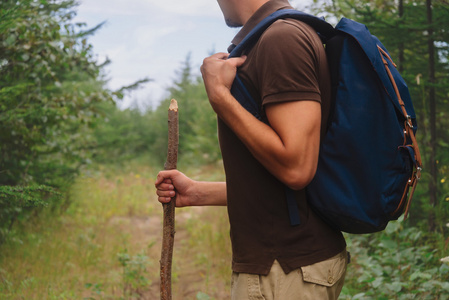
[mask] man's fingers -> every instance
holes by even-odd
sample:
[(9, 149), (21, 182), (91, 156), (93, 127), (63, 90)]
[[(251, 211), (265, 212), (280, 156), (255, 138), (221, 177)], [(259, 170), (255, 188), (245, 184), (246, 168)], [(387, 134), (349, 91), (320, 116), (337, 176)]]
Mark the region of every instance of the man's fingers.
[(242, 56), (240, 57), (236, 57), (230, 58), (229, 57), (228, 62), (232, 62), (232, 63), (236, 68), (241, 66), (246, 60), (247, 57), (246, 56)]
[(158, 196), (161, 197), (166, 197), (170, 198), (175, 196), (176, 195), (175, 191), (171, 190), (158, 190), (157, 193)]
[(165, 180), (164, 175), (163, 177), (162, 172), (159, 172), (157, 176), (155, 181), (155, 185), (156, 187)]
[(160, 191), (172, 191), (174, 190), (174, 186), (170, 183), (164, 183), (166, 182), (162, 183), (156, 186), (157, 190)]
[(167, 203), (171, 201), (172, 197), (174, 197), (176, 194), (174, 190), (172, 185), (164, 184), (160, 184), (162, 185), (159, 185), (157, 190), (156, 192), (158, 196), (158, 201), (162, 203)]
[(177, 193), (175, 190), (175, 182), (183, 181), (181, 180), (186, 177), (177, 170), (163, 170), (158, 173), (155, 183), (156, 191), (157, 196), (160, 203), (169, 203), (173, 197), (175, 197)]
[(158, 201), (161, 203), (168, 203), (170, 202), (172, 198), (170, 197), (158, 197)]
[(228, 58), (229, 56), (229, 54), (228, 53), (220, 52), (218, 53), (216, 53), (210, 56), (210, 58), (222, 59), (223, 60)]
[(156, 187), (163, 182), (168, 183), (172, 183), (171, 176), (173, 176), (174, 173), (171, 171), (160, 171), (157, 176), (155, 183), (155, 185)]
[(229, 55), (228, 53), (216, 53), (204, 59), (203, 64), (201, 67), (202, 70), (204, 66), (204, 65), (215, 60), (224, 60), (228, 63), (232, 64), (233, 66), (238, 67), (242, 65), (245, 61), (247, 57), (245, 56), (229, 58), (228, 59)]

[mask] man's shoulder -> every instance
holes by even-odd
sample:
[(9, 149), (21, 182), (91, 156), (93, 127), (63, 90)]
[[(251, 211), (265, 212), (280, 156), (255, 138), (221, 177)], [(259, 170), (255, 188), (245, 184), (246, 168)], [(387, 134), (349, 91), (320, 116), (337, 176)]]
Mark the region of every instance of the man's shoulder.
[(272, 45), (283, 45), (289, 43), (297, 44), (301, 44), (316, 45), (317, 43), (321, 44), (319, 37), (315, 30), (309, 25), (301, 21), (294, 19), (279, 19), (272, 24), (262, 35), (260, 39), (260, 43), (268, 43)]

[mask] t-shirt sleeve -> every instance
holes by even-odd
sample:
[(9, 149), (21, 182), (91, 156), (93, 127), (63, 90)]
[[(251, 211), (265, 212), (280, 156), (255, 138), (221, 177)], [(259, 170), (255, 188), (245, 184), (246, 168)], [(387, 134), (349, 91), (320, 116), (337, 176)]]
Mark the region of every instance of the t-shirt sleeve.
[[(317, 71), (319, 70), (317, 54), (314, 47), (317, 46), (316, 39), (319, 39), (309, 26), (301, 23), (289, 20), (279, 20), (270, 26), (262, 36), (255, 51), (257, 63), (260, 68), (257, 80), (258, 89), (259, 89), (263, 105), (282, 102), (307, 100), (321, 102), (321, 96)], [(321, 41), (318, 46), (322, 47)]]

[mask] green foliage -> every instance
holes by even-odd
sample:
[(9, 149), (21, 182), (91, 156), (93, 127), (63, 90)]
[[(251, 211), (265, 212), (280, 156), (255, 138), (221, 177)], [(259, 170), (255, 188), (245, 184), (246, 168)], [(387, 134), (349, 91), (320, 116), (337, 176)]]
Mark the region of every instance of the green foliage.
[[(102, 285), (97, 283), (93, 284), (94, 283), (86, 283), (85, 286), (86, 289), (90, 289), (94, 294), (100, 296), (102, 292)], [(90, 298), (85, 297), (84, 300), (91, 300), (96, 299), (93, 297), (88, 297)]]
[[(104, 172), (89, 172), (90, 176), (78, 176), (69, 196), (73, 199), (63, 214), (56, 215), (49, 212), (50, 207), (40, 209), (39, 218), (34, 218), (24, 222), (17, 223), (2, 246), (0, 253), (0, 299), (137, 299), (137, 297), (124, 297), (123, 292), (124, 286), (132, 283), (130, 277), (124, 277), (124, 271), (132, 271), (135, 264), (148, 267), (144, 276), (153, 282), (157, 282), (159, 276), (157, 264), (160, 254), (160, 246), (153, 243), (159, 242), (161, 204), (150, 195), (155, 195), (154, 178), (155, 172), (147, 167), (135, 164), (127, 170), (118, 169), (109, 169)], [(126, 268), (118, 261), (118, 253), (124, 254), (126, 249), (129, 256)], [(144, 299), (157, 299), (159, 291), (155, 288), (154, 297), (145, 295)], [(148, 256), (146, 263), (144, 256)], [(148, 291), (148, 284), (144, 290)]]
[(216, 116), (209, 104), (206, 92), (201, 77), (193, 75), (189, 58), (187, 58), (178, 74), (178, 79), (173, 82), (173, 86), (169, 88), (170, 96), (162, 101), (155, 110), (142, 111), (137, 108), (130, 108), (122, 110), (110, 104), (103, 104), (100, 108), (105, 117), (106, 122), (97, 124), (95, 131), (95, 138), (97, 142), (95, 161), (100, 163), (117, 162), (125, 163), (131, 159), (138, 157), (162, 167), (165, 161), (167, 152), (167, 120), (169, 103), (172, 98), (177, 100), (179, 108), (179, 164), (184, 166), (201, 165), (215, 162), (221, 159), (218, 143)]
[[(26, 227), (31, 234), (17, 233), (1, 250), (0, 295), (29, 299), (33, 295), (47, 294), (50, 299), (80, 297), (88, 292), (92, 299), (111, 296), (121, 292), (123, 297), (138, 297), (145, 293), (156, 276), (147, 272), (159, 254), (151, 249), (133, 248), (126, 242), (134, 237), (136, 246), (141, 236), (136, 235), (135, 217), (154, 213), (155, 209), (147, 206), (149, 193), (154, 196), (152, 174), (136, 173), (131, 161), (162, 167), (166, 158), (167, 144), (167, 114), (170, 98), (178, 100), (180, 125), (179, 166), (194, 169), (198, 166), (220, 161), (215, 114), (209, 104), (201, 77), (194, 74), (188, 56), (169, 91), (171, 95), (156, 108), (144, 111), (134, 108), (119, 110), (112, 101), (148, 79), (143, 80), (115, 92), (106, 89), (102, 71), (103, 64), (96, 62), (87, 37), (103, 25), (83, 31), (83, 25), (70, 24), (74, 11), (74, 1), (27, 0), (18, 2), (7, 0), (0, 4), (0, 242), (16, 220), (24, 220), (65, 198), (63, 192), (82, 165), (90, 161), (108, 165), (108, 175), (98, 179), (84, 178), (73, 188), (73, 202), (61, 219), (43, 221), (34, 232), (31, 221)], [(448, 7), (441, 1), (434, 1), (434, 32), (437, 50), (437, 82), (431, 85), (427, 73), (426, 32), (423, 1), (404, 1), (404, 15), (399, 19), (395, 1), (328, 0), (316, 2), (328, 10), (327, 16), (346, 16), (362, 21), (382, 40), (396, 60), (403, 48), (402, 72), (412, 92), (420, 127), (418, 131), (422, 153), (427, 161), (429, 147), (428, 88), (432, 85), (436, 86), (439, 109), (437, 117), (438, 137), (437, 159), (439, 168), (438, 195), (443, 200), (436, 211), (441, 233), (429, 233), (424, 230), (427, 214), (436, 209), (429, 205), (426, 184), (430, 179), (429, 173), (424, 173), (415, 195), (410, 221), (392, 222), (384, 232), (371, 235), (347, 235), (347, 243), (352, 256), (341, 299), (447, 299), (449, 292), (449, 264), (440, 258), (449, 256), (445, 235), (449, 199), (448, 112), (449, 84), (447, 76), (449, 60)], [(229, 275), (230, 243), (226, 211), (214, 209), (186, 221), (184, 231), (190, 237), (182, 242), (184, 264), (199, 270), (205, 284), (196, 295), (196, 299), (212, 299), (217, 289), (230, 285)], [(125, 250), (118, 254), (119, 267), (114, 255), (123, 249), (123, 244), (137, 255), (132, 256)], [(182, 268), (175, 267), (174, 277), (181, 281)], [(123, 176), (123, 170), (131, 171), (130, 176)], [(203, 176), (207, 170), (199, 167)]]
[(211, 300), (211, 297), (208, 295), (202, 292), (198, 292), (196, 296), (196, 299), (199, 300)]
[(208, 212), (202, 215), (200, 219), (194, 218), (187, 222), (186, 227), (190, 237), (188, 241), (188, 248), (192, 250), (188, 254), (197, 265), (204, 269), (204, 283), (209, 290), (213, 290), (213, 282), (219, 280), (226, 284), (230, 284), (230, 274), (229, 270), (231, 263), (231, 245), (229, 237), (229, 224), (227, 212), (225, 208), (211, 208)]
[[(78, 179), (72, 195), (75, 199), (63, 216), (57, 219), (40, 219), (27, 234), (23, 233), (7, 241), (0, 252), (0, 299), (127, 299), (138, 298), (138, 293), (131, 291), (139, 288), (145, 299), (157, 299), (159, 292), (158, 286), (159, 270), (157, 262), (160, 257), (161, 208), (155, 197), (154, 177), (156, 170), (149, 170), (141, 165), (135, 165), (126, 170), (108, 168), (89, 176)], [(346, 239), (352, 259), (347, 272), (345, 285), (340, 299), (447, 299), (449, 276), (447, 237), (442, 234), (423, 231), (401, 220), (389, 224), (384, 232), (366, 235), (347, 235)], [(182, 296), (189, 292), (185, 299), (229, 299), (231, 250), (226, 209), (217, 207), (201, 208), (182, 208), (177, 211), (177, 228), (173, 269), (173, 294)], [(223, 180), (222, 168), (204, 168), (188, 170), (197, 180)], [(130, 173), (129, 169), (139, 173)]]
[(94, 60), (91, 45), (87, 43), (86, 34), (77, 31), (79, 27), (70, 23), (73, 13), (74, 1), (51, 2), (45, 1), (1, 1), (0, 14), (6, 17), (6, 23), (1, 27), (0, 40), (1, 65), (0, 70), (0, 119), (2, 126), (0, 133), (1, 144), (0, 149), (0, 184), (11, 185), (35, 183), (56, 186), (64, 185), (64, 180), (76, 172), (78, 166), (87, 158), (88, 154), (84, 149), (91, 141), (87, 133), (96, 113), (96, 103), (112, 100), (112, 94), (105, 89), (100, 75), (101, 69)]
[(148, 277), (148, 272), (147, 268), (150, 264), (149, 258), (145, 255), (143, 253), (132, 256), (129, 255), (127, 250), (125, 248), (124, 252), (118, 254), (118, 260), (123, 269), (123, 296), (125, 299), (129, 299), (129, 297), (137, 297), (142, 300), (144, 293), (148, 287), (151, 283), (151, 281)]
[(93, 154), (93, 160), (102, 163), (123, 163), (135, 158), (137, 156), (145, 156), (150, 157), (150, 152), (151, 136), (148, 134), (152, 127), (151, 118), (147, 118), (145, 114), (136, 109), (130, 108), (122, 110), (118, 109), (113, 103), (103, 103), (99, 108), (104, 118), (104, 122), (100, 122), (96, 124), (94, 132), (95, 142), (95, 151)]
[(0, 183), (3, 193), (1, 203), (3, 216), (0, 220), (0, 231), (4, 233), (11, 225), (11, 220), (15, 220), (38, 205), (23, 207), (30, 201), (20, 202), (12, 192), (15, 188), (22, 189), (21, 198), (28, 194), (35, 203), (54, 205), (59, 201), (51, 201), (42, 192), (55, 191), (49, 187), (65, 190), (70, 184), (81, 166), (89, 161), (92, 149), (95, 145), (92, 127), (99, 119), (98, 105), (107, 102), (112, 103), (115, 97), (121, 97), (128, 86), (115, 93), (106, 89), (102, 73), (103, 64), (98, 64), (91, 45), (86, 39), (103, 25), (83, 31), (84, 24), (72, 24), (76, 2), (72, 0), (53, 1), (39, 0), (12, 1), (7, 0), (0, 3)]
[[(180, 135), (179, 158), (180, 164), (197, 165), (214, 162), (220, 159), (215, 116), (209, 104), (200, 75), (193, 75), (188, 57), (170, 91), (171, 95), (156, 108), (143, 111), (133, 108), (119, 110), (113, 100), (123, 98), (124, 94), (150, 80), (144, 79), (113, 92), (106, 88), (102, 69), (109, 61), (98, 63), (87, 39), (104, 24), (85, 30), (85, 24), (71, 24), (76, 4), (73, 0), (56, 1), (36, 0), (19, 1), (2, 1), (0, 5), (0, 115), (0, 186), (20, 187), (37, 186), (66, 190), (82, 166), (94, 161), (100, 163), (126, 163), (136, 158), (162, 166), (166, 158), (167, 144), (167, 111), (170, 98), (177, 98), (180, 109)], [(27, 213), (10, 194), (5, 194), (2, 206), (5, 217), (0, 219), (0, 232), (5, 233), (14, 221)], [(59, 201), (51, 201), (43, 194), (41, 200), (50, 205), (55, 205)], [(42, 194), (34, 193), (36, 201)], [(34, 211), (29, 206), (26, 211)]]
[(342, 293), (341, 299), (449, 299), (445, 295), (449, 295), (449, 264), (440, 260), (448, 249), (444, 250), (444, 236), (437, 234), (430, 235), (414, 227), (405, 228), (403, 220), (396, 222), (391, 222), (383, 232), (370, 235), (346, 235), (348, 248), (351, 253), (352, 260), (348, 268), (345, 286)]
[(27, 214), (36, 208), (49, 206), (47, 205), (61, 198), (61, 194), (50, 187), (42, 185), (37, 185), (33, 186), (0, 186), (0, 222), (3, 226), (0, 227), (0, 245), (4, 240), (17, 218), (24, 218)]
[[(175, 98), (178, 102), (179, 107), (180, 129), (180, 154), (182, 159), (189, 162), (190, 165), (201, 165), (217, 161), (222, 157), (219, 149), (217, 131), (217, 123), (216, 116), (209, 103), (202, 79), (201, 77), (192, 75), (189, 55), (180, 73), (179, 78), (170, 89), (171, 94), (170, 98)], [(168, 100), (167, 98), (164, 108), (166, 110), (168, 106)]]

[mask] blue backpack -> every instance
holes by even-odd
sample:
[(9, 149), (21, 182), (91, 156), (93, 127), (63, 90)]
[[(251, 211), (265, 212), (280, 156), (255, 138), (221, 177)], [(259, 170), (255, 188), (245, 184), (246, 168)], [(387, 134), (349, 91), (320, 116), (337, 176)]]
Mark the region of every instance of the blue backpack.
[[(365, 25), (344, 18), (334, 27), (320, 18), (295, 10), (280, 10), (263, 19), (230, 53), (230, 57), (237, 57), (252, 47), (267, 28), (278, 19), (296, 19), (306, 23), (314, 28), (326, 46), (326, 53), (329, 63), (332, 86), (332, 110), (329, 118), (327, 131), (321, 143), (317, 171), (314, 178), (307, 188), (307, 199), (314, 211), (333, 227), (349, 233), (369, 233), (383, 230), (390, 220), (397, 220), (404, 212), (406, 217), (412, 196), (420, 176), (422, 165), (419, 149), (415, 137), (417, 126), (415, 113), (407, 86), (397, 70), (386, 49), (376, 37), (370, 34)], [(237, 74), (230, 92), (244, 107), (256, 117), (261, 120), (260, 108), (247, 90)], [(297, 204), (292, 190), (285, 186), (291, 225), (300, 224)]]

